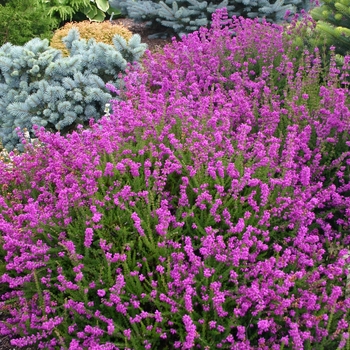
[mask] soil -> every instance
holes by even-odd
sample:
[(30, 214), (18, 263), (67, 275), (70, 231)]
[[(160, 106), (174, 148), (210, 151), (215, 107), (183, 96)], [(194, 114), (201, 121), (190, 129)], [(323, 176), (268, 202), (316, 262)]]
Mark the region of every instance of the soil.
[[(152, 52), (156, 52), (160, 50), (167, 44), (171, 44), (173, 36), (177, 37), (170, 29), (164, 31), (164, 28), (158, 27), (150, 27), (144, 22), (135, 22), (134, 20), (127, 18), (120, 18), (111, 22), (117, 24), (121, 24), (130, 30), (134, 34), (139, 34), (141, 37), (141, 42), (148, 44), (148, 49)], [(23, 348), (14, 347), (10, 343), (10, 336), (0, 336), (0, 350), (15, 350), (19, 349), (26, 350), (37, 350), (37, 346), (30, 346)], [(7, 316), (6, 310), (0, 310), (0, 322), (6, 320)], [(161, 38), (156, 38), (148, 37), (159, 33)], [(176, 40), (180, 40), (178, 36)]]

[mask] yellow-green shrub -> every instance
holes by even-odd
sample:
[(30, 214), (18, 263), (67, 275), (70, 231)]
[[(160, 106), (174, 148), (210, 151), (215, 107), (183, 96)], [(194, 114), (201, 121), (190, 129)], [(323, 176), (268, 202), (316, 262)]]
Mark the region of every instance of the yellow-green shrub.
[(100, 22), (92, 22), (88, 21), (76, 22), (71, 22), (67, 23), (62, 27), (55, 31), (53, 38), (51, 39), (50, 46), (54, 48), (58, 49), (62, 51), (64, 56), (68, 56), (69, 52), (62, 41), (63, 38), (68, 35), (68, 32), (73, 28), (78, 29), (81, 39), (87, 39), (93, 38), (98, 42), (102, 42), (106, 44), (113, 45), (112, 38), (117, 34), (118, 34), (128, 41), (132, 37), (132, 32), (125, 27), (121, 25), (113, 25), (110, 21)]

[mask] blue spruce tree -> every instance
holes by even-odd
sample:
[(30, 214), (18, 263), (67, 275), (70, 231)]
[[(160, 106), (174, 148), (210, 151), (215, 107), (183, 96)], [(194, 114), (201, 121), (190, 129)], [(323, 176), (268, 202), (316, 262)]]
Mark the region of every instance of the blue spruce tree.
[(106, 103), (110, 101), (112, 97), (109, 90), (105, 87), (106, 83), (117, 85), (120, 73), (124, 72), (128, 62), (138, 62), (146, 49), (146, 44), (142, 44), (139, 35), (135, 35), (127, 42), (119, 34), (114, 37), (114, 46), (96, 42), (94, 39), (86, 40), (79, 40), (79, 33), (76, 29), (72, 29), (64, 40), (66, 46), (70, 52), (70, 56), (62, 57), (61, 51), (49, 47), (48, 40), (34, 39), (22, 46), (14, 46), (8, 43), (0, 47), (0, 140), (5, 148), (9, 151), (15, 148), (23, 150), (16, 130), (17, 126), (21, 129), (27, 128), (33, 137), (33, 125), (42, 126), (51, 131), (59, 131), (64, 134), (79, 124), (87, 124), (91, 118), (98, 119), (103, 115)]
[(267, 21), (277, 23), (282, 22), (287, 11), (292, 15), (303, 9), (308, 10), (310, 6), (310, 0), (226, 0), (218, 1), (214, 0), (210, 2), (201, 0), (166, 0), (162, 1), (140, 0), (109, 0), (111, 6), (121, 9), (122, 13), (138, 21), (147, 21), (149, 26), (160, 24), (165, 27), (171, 27), (180, 37), (197, 30), (201, 27), (210, 25), (212, 15), (218, 8), (227, 8), (229, 17), (236, 16), (240, 16), (252, 18), (266, 18)]

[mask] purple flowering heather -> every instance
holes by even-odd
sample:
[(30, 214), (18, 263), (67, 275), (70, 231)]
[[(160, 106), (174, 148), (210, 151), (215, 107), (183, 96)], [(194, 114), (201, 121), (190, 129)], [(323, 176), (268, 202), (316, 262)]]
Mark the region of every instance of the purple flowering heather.
[(86, 248), (89, 248), (91, 245), (93, 241), (93, 229), (89, 228), (86, 228), (85, 232), (85, 236), (84, 245)]
[(12, 345), (23, 346), (34, 344), (39, 348), (100, 349), (201, 348), (268, 349), (316, 347), (335, 348), (349, 346), (350, 297), (348, 291), (350, 206), (349, 192), (350, 130), (349, 91), (344, 88), (350, 57), (346, 57), (342, 72), (337, 74), (332, 57), (329, 73), (322, 75), (321, 52), (297, 50), (282, 27), (241, 18), (228, 19), (222, 10), (214, 14), (212, 30), (202, 29), (165, 48), (163, 54), (148, 55), (143, 68), (130, 67), (119, 100), (113, 101), (113, 113), (85, 131), (82, 127), (66, 137), (38, 130), (41, 147), (28, 146), (25, 153), (13, 157), (12, 165), (0, 162), (0, 231), (6, 269), (0, 280), (8, 288), (1, 298), (0, 307), (10, 309), (5, 322), (0, 322), (0, 333), (12, 336)]

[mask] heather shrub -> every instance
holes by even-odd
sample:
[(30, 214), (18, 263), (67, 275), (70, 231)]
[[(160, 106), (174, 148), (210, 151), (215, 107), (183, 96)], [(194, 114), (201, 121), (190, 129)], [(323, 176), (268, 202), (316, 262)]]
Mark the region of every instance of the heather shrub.
[(331, 349), (349, 347), (349, 319), (350, 301), (348, 279), (349, 212), (350, 118), (348, 89), (344, 86), (350, 58), (346, 55), (342, 73), (336, 70), (333, 57), (327, 72), (321, 68), (321, 52), (302, 52), (300, 61), (290, 57), (281, 28), (256, 21), (226, 18), (220, 11), (214, 17), (212, 30), (203, 29), (166, 48), (163, 54), (149, 55), (143, 67), (130, 67), (122, 90), (110, 89), (120, 93), (120, 99), (113, 101), (113, 111), (85, 130), (81, 127), (66, 137), (37, 129), (39, 148), (28, 144), (25, 153), (13, 157), (12, 163), (0, 162), (0, 224), (7, 271), (0, 280), (9, 287), (0, 305), (11, 309), (6, 321), (0, 323), (0, 332), (13, 337), (11, 345), (24, 346), (35, 343), (39, 348), (100, 349), (190, 349), (194, 348), (267, 349)]
[(62, 51), (64, 56), (69, 56), (69, 51), (65, 45), (63, 40), (68, 34), (71, 29), (76, 28), (79, 32), (81, 40), (82, 39), (88, 40), (92, 38), (97, 42), (101, 42), (109, 45), (113, 45), (113, 39), (116, 34), (122, 37), (127, 41), (132, 38), (132, 33), (126, 28), (120, 25), (113, 25), (110, 21), (101, 22), (97, 22), (84, 21), (80, 22), (68, 22), (62, 27), (56, 30), (50, 42), (50, 46), (54, 48), (58, 49)]
[(294, 17), (289, 23), (284, 23), (283, 25), (285, 28), (284, 34), (287, 40), (292, 40), (292, 46), (293, 48), (297, 47), (297, 51), (302, 52), (304, 48), (312, 52), (316, 47), (322, 51), (322, 56), (325, 62), (323, 63), (328, 64), (330, 59), (329, 50), (329, 45), (327, 45), (324, 35), (320, 31), (316, 30), (317, 23), (312, 17), (309, 12), (300, 11), (302, 12), (299, 15)]

